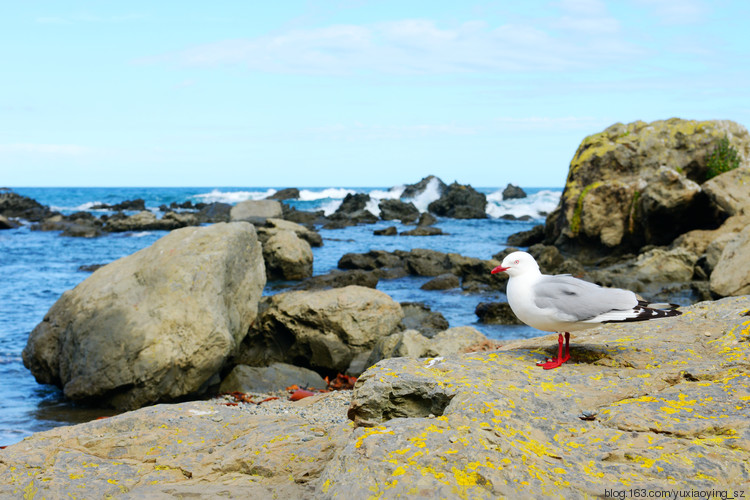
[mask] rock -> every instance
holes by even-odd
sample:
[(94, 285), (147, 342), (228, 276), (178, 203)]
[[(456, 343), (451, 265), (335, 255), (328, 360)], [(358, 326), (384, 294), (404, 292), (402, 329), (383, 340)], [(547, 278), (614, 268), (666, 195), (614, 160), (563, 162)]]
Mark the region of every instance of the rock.
[(522, 325), (524, 324), (515, 315), (507, 302), (480, 302), (475, 309), (475, 313), (478, 317), (480, 322), (486, 324)]
[(3, 458), (0, 462), (0, 498), (22, 498), (25, 491), (31, 492), (26, 497), (54, 499), (71, 498), (96, 498), (165, 499), (169, 498), (214, 499), (319, 498), (324, 495), (317, 482), (323, 468), (351, 436), (353, 428), (345, 422), (350, 391), (335, 391), (292, 403), (277, 401), (231, 406), (223, 399), (154, 406), (75, 426), (65, 426), (36, 434), (27, 440), (1, 451)]
[(377, 343), (370, 356), (367, 365), (371, 366), (384, 359), (398, 357), (418, 358), (444, 356), (460, 353), (471, 346), (488, 340), (483, 334), (471, 327), (456, 327), (442, 331), (430, 338), (425, 336), (416, 330), (408, 330), (396, 333), (383, 338)]
[(300, 224), (312, 225), (317, 224), (323, 224), (327, 222), (324, 212), (321, 210), (313, 212), (305, 211), (300, 211), (293, 207), (289, 207), (287, 204), (282, 204), (283, 212), (283, 219)]
[(404, 202), (400, 200), (390, 199), (386, 199), (379, 202), (380, 216), (382, 220), (399, 220), (404, 224), (414, 223), (419, 218), (420, 214), (419, 210), (410, 202)]
[(508, 236), (507, 243), (509, 246), (520, 247), (527, 247), (544, 241), (545, 234), (544, 225), (540, 224), (533, 227), (531, 230), (518, 232)]
[(433, 225), (438, 222), (438, 219), (433, 215), (428, 212), (424, 212), (420, 214), (417, 224), (418, 227), (429, 226)]
[[(424, 359), (392, 358), (381, 361), (361, 375), (352, 393), (337, 391), (291, 403), (279, 401), (228, 406), (225, 399), (149, 407), (102, 420), (40, 432), (0, 451), (0, 497), (17, 498), (23, 491), (40, 498), (79, 497), (84, 485), (87, 497), (170, 498), (370, 498), (573, 498), (602, 497), (614, 487), (668, 491), (723, 491), (750, 482), (750, 411), (745, 399), (750, 392), (746, 348), (750, 335), (745, 325), (750, 296), (696, 304), (658, 329), (650, 322), (607, 325), (574, 336), (570, 361), (560, 370), (540, 370), (534, 363), (557, 348), (555, 335), (510, 343), (497, 350)], [(349, 412), (357, 427), (340, 421), (353, 395)]]
[(406, 185), (404, 190), (401, 195), (401, 198), (408, 199), (414, 199), (423, 194), (428, 190), (434, 190), (438, 196), (441, 196), (445, 191), (447, 187), (443, 181), (437, 177), (432, 175), (430, 175), (420, 180), (417, 184)]
[(0, 230), (8, 229), (12, 229), (18, 227), (18, 224), (2, 215), (0, 215)]
[(717, 209), (728, 216), (732, 216), (741, 212), (750, 215), (750, 176), (750, 166), (744, 166), (724, 173), (710, 179), (701, 186), (703, 190)]
[(333, 220), (343, 220), (352, 223), (366, 223), (370, 224), (379, 221), (378, 217), (366, 209), (367, 204), (371, 201), (370, 194), (358, 193), (356, 194), (347, 194), (339, 207), (329, 218)]
[(136, 199), (132, 200), (126, 200), (120, 203), (115, 204), (111, 204), (102, 203), (96, 204), (91, 207), (92, 210), (101, 210), (124, 211), (146, 211), (145, 200), (141, 199)]
[(373, 231), (373, 234), (377, 236), (394, 236), (398, 234), (397, 228), (394, 226), (389, 226), (389, 227), (382, 229)]
[(469, 185), (461, 185), (455, 182), (448, 186), (445, 191), (439, 199), (429, 204), (428, 210), (436, 215), (460, 219), (481, 218), (486, 218), (486, 196), (476, 191)]
[(711, 208), (708, 198), (698, 186), (706, 180), (706, 159), (718, 141), (726, 134), (743, 159), (750, 158), (750, 137), (744, 127), (730, 121), (710, 121), (700, 122), (676, 119), (648, 123), (636, 122), (625, 125), (619, 123), (584, 139), (571, 162), (565, 188), (558, 207), (547, 218), (544, 241), (587, 261), (617, 252), (622, 253), (633, 252), (648, 244), (665, 245), (682, 233), (695, 229), (714, 229), (722, 222), (722, 217)]
[[(750, 408), (737, 402), (750, 392), (750, 377), (740, 375), (749, 367), (745, 346), (750, 332), (740, 326), (741, 313), (750, 307), (750, 297), (694, 305), (688, 314), (672, 319), (654, 335), (654, 325), (647, 322), (603, 326), (574, 338), (566, 372), (539, 370), (534, 363), (557, 347), (555, 335), (504, 345), (500, 351), (447, 356), (443, 360), (398, 358), (383, 360), (359, 377), (349, 415), (359, 427), (343, 450), (337, 453), (320, 478), (328, 497), (408, 496), (423, 490), (432, 497), (453, 498), (464, 492), (474, 498), (534, 498), (539, 497), (582, 498), (599, 495), (625, 477), (633, 488), (671, 489), (676, 482), (683, 489), (701, 490), (748, 483), (750, 472), (741, 464), (750, 454)], [(699, 462), (702, 476), (694, 474)]]
[(406, 268), (409, 273), (420, 276), (438, 276), (452, 271), (453, 265), (448, 254), (428, 249), (412, 249), (405, 257)]
[(236, 204), (230, 211), (230, 219), (232, 222), (239, 221), (245, 221), (260, 225), (265, 224), (267, 219), (272, 218), (281, 219), (283, 214), (281, 203), (274, 200), (248, 200)]
[(372, 250), (364, 254), (348, 253), (341, 257), (336, 266), (340, 269), (355, 270), (355, 269), (372, 271), (377, 269), (386, 268), (403, 267), (404, 264), (400, 256), (381, 250)]
[(417, 302), (401, 302), (401, 307), (404, 315), (399, 325), (399, 329), (404, 330), (416, 330), (428, 338), (432, 338), (439, 332), (449, 328), (449, 323), (440, 312), (432, 311), (428, 305)]
[(272, 195), (269, 196), (265, 199), (276, 200), (282, 200), (299, 199), (300, 195), (299, 189), (295, 188), (286, 188), (278, 191)]
[(460, 279), (453, 274), (449, 273), (445, 273), (440, 275), (425, 283), (419, 289), (426, 290), (444, 290), (456, 288), (460, 286)]
[(316, 232), (300, 224), (282, 219), (270, 218), (266, 220), (265, 227), (258, 228), (258, 232), (259, 238), (263, 241), (279, 230), (293, 231), (298, 237), (303, 239), (309, 243), (311, 247), (319, 247), (323, 245), (322, 237)]
[(296, 384), (301, 388), (326, 389), (327, 384), (319, 374), (311, 370), (283, 363), (273, 363), (267, 367), (253, 367), (245, 365), (237, 365), (221, 383), (219, 393), (239, 392), (244, 393), (262, 393), (279, 391)]
[(628, 289), (639, 293), (646, 292), (654, 295), (655, 285), (691, 282), (698, 256), (679, 247), (674, 249), (656, 248), (652, 249), (639, 255), (633, 260), (627, 260), (600, 270), (593, 270), (586, 274), (588, 279), (604, 285)]
[(523, 189), (519, 187), (509, 183), (503, 191), (502, 196), (504, 200), (513, 199), (518, 199), (525, 198), (528, 196)]
[(300, 280), (311, 277), (313, 272), (313, 255), (310, 245), (304, 240), (298, 237), (295, 232), (287, 230), (277, 230), (263, 245), (263, 256), (265, 260), (267, 276), (269, 280)]
[(52, 231), (61, 231), (61, 236), (80, 237), (84, 237), (88, 238), (97, 237), (102, 235), (102, 222), (98, 219), (94, 218), (91, 214), (84, 212), (87, 216), (83, 216), (80, 212), (67, 217), (58, 214), (31, 226), (31, 230)]
[(269, 297), (267, 305), (244, 341), (237, 363), (260, 366), (275, 362), (282, 362), (313, 369), (320, 372), (344, 372), (356, 354), (372, 349), (379, 338), (393, 332), (403, 317), (401, 306), (384, 293), (368, 288), (355, 286), (319, 291), (297, 291), (282, 293)]
[(201, 223), (208, 223), (229, 222), (232, 205), (226, 203), (214, 202), (216, 203), (211, 203), (200, 209), (196, 216), (200, 224)]
[(719, 259), (710, 277), (710, 288), (712, 292), (720, 296), (736, 296), (750, 293), (750, 226), (748, 226), (727, 243), (726, 243)]
[(110, 217), (106, 222), (103, 229), (108, 232), (146, 231), (153, 230), (160, 230), (169, 231), (196, 223), (197, 219), (191, 214), (177, 214), (173, 212), (168, 212), (159, 220), (155, 214), (149, 211), (143, 211), (131, 216), (125, 216), (123, 215)]
[(430, 236), (445, 235), (445, 233), (439, 228), (428, 226), (418, 226), (417, 228), (410, 230), (404, 231), (400, 233), (403, 236)]
[(374, 272), (359, 270), (352, 270), (344, 271), (334, 270), (327, 274), (310, 277), (291, 288), (295, 290), (317, 290), (333, 288), (341, 288), (352, 285), (356, 285), (375, 289), (379, 280), (378, 276)]
[(263, 260), (254, 229), (247, 223), (222, 224), (211, 226), (179, 229), (168, 234), (147, 248), (102, 267), (73, 289), (65, 292), (31, 333), (23, 353), (23, 362), (40, 383), (58, 385), (68, 399), (123, 409), (131, 409), (200, 392), (236, 349), (256, 317), (258, 301), (265, 283)]
[(27, 220), (33, 222), (37, 222), (57, 214), (49, 209), (49, 207), (42, 205), (35, 200), (18, 194), (6, 189), (0, 190), (0, 215), (9, 218), (18, 218)]

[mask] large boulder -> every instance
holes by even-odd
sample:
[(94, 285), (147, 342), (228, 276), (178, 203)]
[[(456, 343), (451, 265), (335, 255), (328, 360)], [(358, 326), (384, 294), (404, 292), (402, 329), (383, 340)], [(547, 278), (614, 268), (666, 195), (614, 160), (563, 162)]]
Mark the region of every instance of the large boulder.
[(282, 204), (278, 201), (272, 200), (248, 200), (236, 204), (230, 211), (230, 219), (232, 222), (237, 221), (246, 221), (255, 224), (264, 224), (268, 218), (282, 218), (283, 214)]
[(300, 193), (299, 189), (295, 188), (287, 188), (279, 190), (265, 199), (276, 200), (284, 200), (297, 199), (300, 197)]
[[(415, 184), (406, 185), (401, 195), (401, 198), (406, 199), (414, 199), (424, 195), (434, 194), (437, 197), (441, 196), (445, 191), (447, 187), (445, 183), (439, 178), (433, 175), (425, 177)], [(434, 191), (434, 193), (430, 193), (430, 191)]]
[(378, 221), (378, 217), (366, 208), (372, 201), (369, 194), (363, 193), (349, 194), (346, 196), (337, 210), (328, 217), (334, 221), (338, 221), (347, 225), (362, 223), (374, 223)]
[(509, 183), (506, 187), (502, 192), (503, 200), (514, 199), (519, 199), (526, 198), (527, 196), (526, 192), (518, 186)]
[(711, 291), (720, 296), (732, 296), (750, 294), (750, 226), (748, 226), (726, 244), (711, 275), (710, 282)]
[(649, 123), (636, 122), (625, 125), (619, 123), (584, 139), (571, 162), (566, 184), (558, 207), (548, 216), (546, 224), (546, 242), (591, 259), (616, 252), (635, 251), (647, 244), (664, 245), (682, 233), (694, 229), (718, 227), (724, 218), (711, 205), (700, 186), (707, 178), (707, 158), (725, 134), (744, 163), (750, 159), (750, 137), (745, 127), (729, 121), (695, 121), (672, 119)]
[(317, 372), (304, 368), (282, 363), (274, 363), (266, 367), (253, 367), (245, 365), (236, 365), (229, 374), (222, 381), (219, 389), (219, 393), (230, 393), (234, 392), (247, 393), (261, 393), (276, 392), (294, 385), (305, 388), (326, 389), (327, 384)]
[(395, 331), (403, 316), (401, 306), (387, 295), (377, 290), (358, 286), (350, 286), (320, 291), (296, 291), (277, 294), (268, 298), (258, 319), (243, 343), (237, 362), (254, 366), (263, 366), (275, 362), (283, 362), (312, 369), (326, 373), (345, 372), (353, 358), (360, 353), (372, 349), (378, 339)]
[(270, 218), (266, 220), (265, 226), (257, 228), (259, 239), (263, 242), (277, 232), (282, 230), (293, 231), (298, 237), (303, 239), (309, 243), (313, 247), (319, 247), (323, 245), (322, 237), (317, 232), (297, 223), (282, 219)]
[(487, 203), (485, 195), (478, 192), (469, 185), (460, 185), (456, 181), (446, 188), (444, 192), (439, 199), (429, 204), (428, 210), (436, 215), (460, 219), (487, 218), (486, 207)]
[(73, 289), (65, 292), (31, 333), (23, 353), (24, 364), (40, 383), (57, 385), (69, 399), (124, 409), (131, 409), (161, 401), (171, 400), (201, 391), (235, 351), (256, 317), (258, 302), (265, 283), (265, 273), (261, 250), (253, 227), (246, 223), (220, 223), (209, 227), (176, 229), (149, 247), (102, 267)]
[(287, 230), (278, 230), (263, 243), (263, 255), (265, 260), (267, 276), (272, 280), (300, 280), (311, 277), (313, 272), (313, 256), (311, 248), (308, 242), (298, 237), (295, 232)]
[(750, 216), (750, 166), (744, 166), (721, 174), (704, 183), (702, 186), (703, 191), (707, 194), (713, 205), (717, 207), (720, 211), (730, 216), (743, 212)]
[(413, 203), (392, 199), (386, 199), (379, 202), (380, 216), (382, 220), (400, 220), (402, 223), (407, 224), (416, 222), (420, 215), (419, 211)]
[(145, 231), (152, 230), (161, 230), (170, 231), (175, 229), (197, 224), (198, 220), (194, 214), (186, 213), (179, 214), (174, 212), (167, 212), (160, 220), (153, 212), (147, 211), (142, 211), (130, 216), (119, 213), (107, 219), (103, 230), (110, 232)]

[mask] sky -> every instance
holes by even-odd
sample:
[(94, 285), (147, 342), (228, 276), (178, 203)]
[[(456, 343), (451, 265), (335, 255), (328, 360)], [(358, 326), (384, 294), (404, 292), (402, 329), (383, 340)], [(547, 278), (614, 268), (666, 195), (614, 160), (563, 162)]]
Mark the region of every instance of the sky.
[(479, 187), (500, 187), (510, 183), (530, 187), (563, 187), (570, 161), (582, 139), (613, 124), (666, 119), (728, 119), (750, 127), (750, 2), (687, 0), (604, 0), (448, 1), (437, 0), (221, 1), (57, 1), (3, 2), (0, 25), (0, 187), (99, 186), (387, 187), (415, 182), (428, 175)]

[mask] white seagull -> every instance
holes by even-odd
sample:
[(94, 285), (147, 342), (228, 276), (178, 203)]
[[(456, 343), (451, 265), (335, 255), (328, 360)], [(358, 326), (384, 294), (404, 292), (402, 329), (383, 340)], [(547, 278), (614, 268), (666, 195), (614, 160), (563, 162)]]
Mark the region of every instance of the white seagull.
[[(509, 276), (506, 293), (510, 307), (518, 318), (528, 325), (541, 330), (559, 333), (558, 341), (559, 347), (557, 359), (536, 364), (546, 369), (553, 369), (568, 361), (570, 332), (595, 327), (603, 323), (640, 321), (679, 315), (681, 311), (673, 310), (678, 306), (671, 304), (653, 304), (639, 300), (633, 291), (614, 288), (607, 288), (566, 275), (542, 275), (535, 260), (529, 253), (518, 251), (510, 254), (491, 273), (506, 272)], [(565, 336), (565, 353), (563, 356), (563, 332)]]

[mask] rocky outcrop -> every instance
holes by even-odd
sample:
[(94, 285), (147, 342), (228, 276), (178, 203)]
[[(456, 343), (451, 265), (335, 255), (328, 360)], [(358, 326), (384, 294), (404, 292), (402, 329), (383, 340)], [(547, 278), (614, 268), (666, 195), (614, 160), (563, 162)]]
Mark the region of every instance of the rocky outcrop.
[(222, 224), (198, 228), (185, 228), (171, 232), (149, 247), (102, 267), (73, 289), (65, 292), (31, 333), (23, 353), (24, 364), (40, 383), (57, 385), (72, 400), (125, 409), (131, 409), (161, 401), (168, 401), (203, 390), (237, 348), (257, 314), (257, 305), (266, 280), (261, 250), (252, 226), (246, 223)]
[(94, 210), (101, 210), (124, 211), (140, 211), (138, 212), (146, 211), (145, 200), (141, 199), (136, 199), (132, 200), (126, 200), (122, 202), (116, 204), (112, 204), (100, 203), (90, 207)]
[(406, 185), (401, 195), (401, 198), (406, 199), (414, 199), (424, 194), (432, 185), (439, 196), (443, 194), (447, 188), (447, 187), (443, 181), (434, 175), (429, 175), (418, 182), (414, 184)]
[(267, 199), (276, 200), (284, 200), (297, 199), (300, 197), (300, 193), (299, 189), (295, 188), (286, 188), (277, 191), (272, 195), (268, 196)]
[(119, 213), (111, 217), (107, 218), (103, 230), (109, 232), (145, 231), (154, 230), (160, 230), (169, 231), (187, 226), (196, 225), (198, 221), (195, 215), (190, 213), (185, 213), (167, 212), (161, 219), (157, 218), (155, 214), (149, 211), (143, 211), (136, 214), (129, 216)]
[(460, 281), (459, 277), (451, 273), (445, 273), (434, 278), (423, 284), (420, 288), (424, 290), (445, 290), (460, 287)]
[(0, 215), (9, 218), (18, 218), (33, 222), (38, 222), (57, 214), (57, 212), (51, 211), (49, 207), (45, 206), (30, 198), (18, 194), (7, 189), (2, 189), (0, 192)]
[(545, 238), (545, 226), (541, 224), (533, 227), (532, 229), (515, 233), (509, 236), (507, 240), (507, 245), (515, 247), (526, 247), (543, 242)]
[[(595, 498), (614, 488), (683, 491), (724, 491), (750, 483), (750, 407), (750, 363), (747, 356), (749, 296), (693, 305), (681, 316), (659, 321), (604, 326), (573, 336), (571, 361), (557, 370), (544, 371), (534, 363), (556, 349), (556, 335), (510, 343), (497, 350), (424, 359), (394, 358), (381, 361), (359, 377), (350, 407), (346, 392), (329, 393), (293, 403), (272, 402), (231, 406), (219, 400), (153, 406), (110, 418), (38, 433), (0, 452), (0, 496), (14, 498), (25, 494), (48, 498), (87, 495), (92, 497), (155, 498), (185, 496), (196, 498), (364, 498), (372, 496), (430, 498)], [(357, 427), (342, 421), (347, 408)]]
[(428, 210), (436, 215), (460, 219), (487, 218), (486, 207), (487, 203), (485, 195), (474, 190), (470, 185), (461, 185), (455, 182), (447, 187), (439, 199), (429, 204)]
[(503, 191), (502, 194), (503, 200), (514, 199), (520, 199), (528, 197), (526, 193), (522, 188), (509, 183)]
[(449, 323), (441, 313), (436, 311), (432, 311), (428, 305), (417, 302), (402, 302), (400, 304), (404, 315), (399, 325), (399, 329), (404, 330), (414, 330), (428, 338), (434, 337), (437, 333), (445, 330), (449, 328)]
[(375, 289), (379, 281), (377, 274), (373, 272), (360, 270), (352, 270), (344, 271), (334, 270), (324, 275), (318, 275), (307, 279), (292, 287), (293, 290), (318, 290), (334, 288), (342, 288), (347, 286), (356, 285)]
[(244, 341), (237, 362), (253, 366), (264, 366), (274, 362), (282, 362), (313, 369), (322, 373), (344, 373), (355, 356), (373, 348), (378, 339), (393, 332), (403, 317), (400, 305), (383, 292), (359, 286), (348, 287), (319, 291), (296, 291), (276, 294), (268, 298), (258, 319)]
[(365, 208), (371, 200), (369, 194), (361, 193), (356, 194), (347, 194), (341, 204), (334, 213), (330, 215), (329, 219), (347, 224), (351, 224), (366, 223), (370, 224), (378, 221), (378, 217)]
[(238, 203), (230, 209), (230, 218), (231, 222), (240, 221), (250, 222), (254, 224), (263, 225), (270, 218), (282, 219), (283, 213), (282, 206), (280, 202), (273, 200), (249, 200)]
[(313, 272), (313, 256), (311, 248), (308, 242), (298, 237), (294, 231), (286, 230), (276, 230), (262, 245), (268, 280), (300, 280), (311, 277)]
[(386, 199), (379, 202), (380, 216), (382, 220), (399, 220), (404, 224), (414, 223), (419, 218), (420, 214), (419, 210), (415, 207), (413, 203), (392, 199)]
[(414, 229), (404, 231), (400, 233), (403, 236), (438, 236), (446, 234), (439, 228), (428, 226), (419, 226)]
[(215, 202), (217, 203), (211, 203), (200, 209), (196, 215), (199, 223), (208, 223), (229, 222), (232, 205), (225, 203)]
[(93, 238), (103, 235), (102, 228), (103, 224), (101, 220), (96, 218), (91, 214), (87, 212), (77, 212), (69, 216), (55, 215), (31, 226), (31, 230), (52, 231), (61, 231), (61, 236)]
[(558, 208), (548, 216), (546, 224), (546, 242), (590, 260), (609, 254), (635, 251), (648, 244), (665, 245), (684, 232), (691, 230), (717, 228), (723, 217), (700, 186), (706, 181), (706, 159), (725, 134), (743, 162), (750, 160), (750, 137), (744, 127), (730, 121), (710, 121), (702, 122), (671, 119), (649, 123), (614, 124), (603, 132), (584, 138), (571, 163), (565, 188)]
[(323, 245), (323, 240), (319, 233), (301, 224), (281, 219), (270, 218), (265, 221), (265, 226), (259, 227), (257, 229), (259, 239), (263, 242), (278, 231), (284, 230), (294, 232), (300, 238), (308, 242), (311, 247), (319, 247)]
[(523, 324), (514, 313), (507, 302), (480, 302), (475, 309), (475, 313), (481, 323), (488, 324), (523, 325)]
[(12, 229), (18, 227), (18, 224), (15, 223), (4, 216), (0, 214), (0, 230), (8, 229)]

